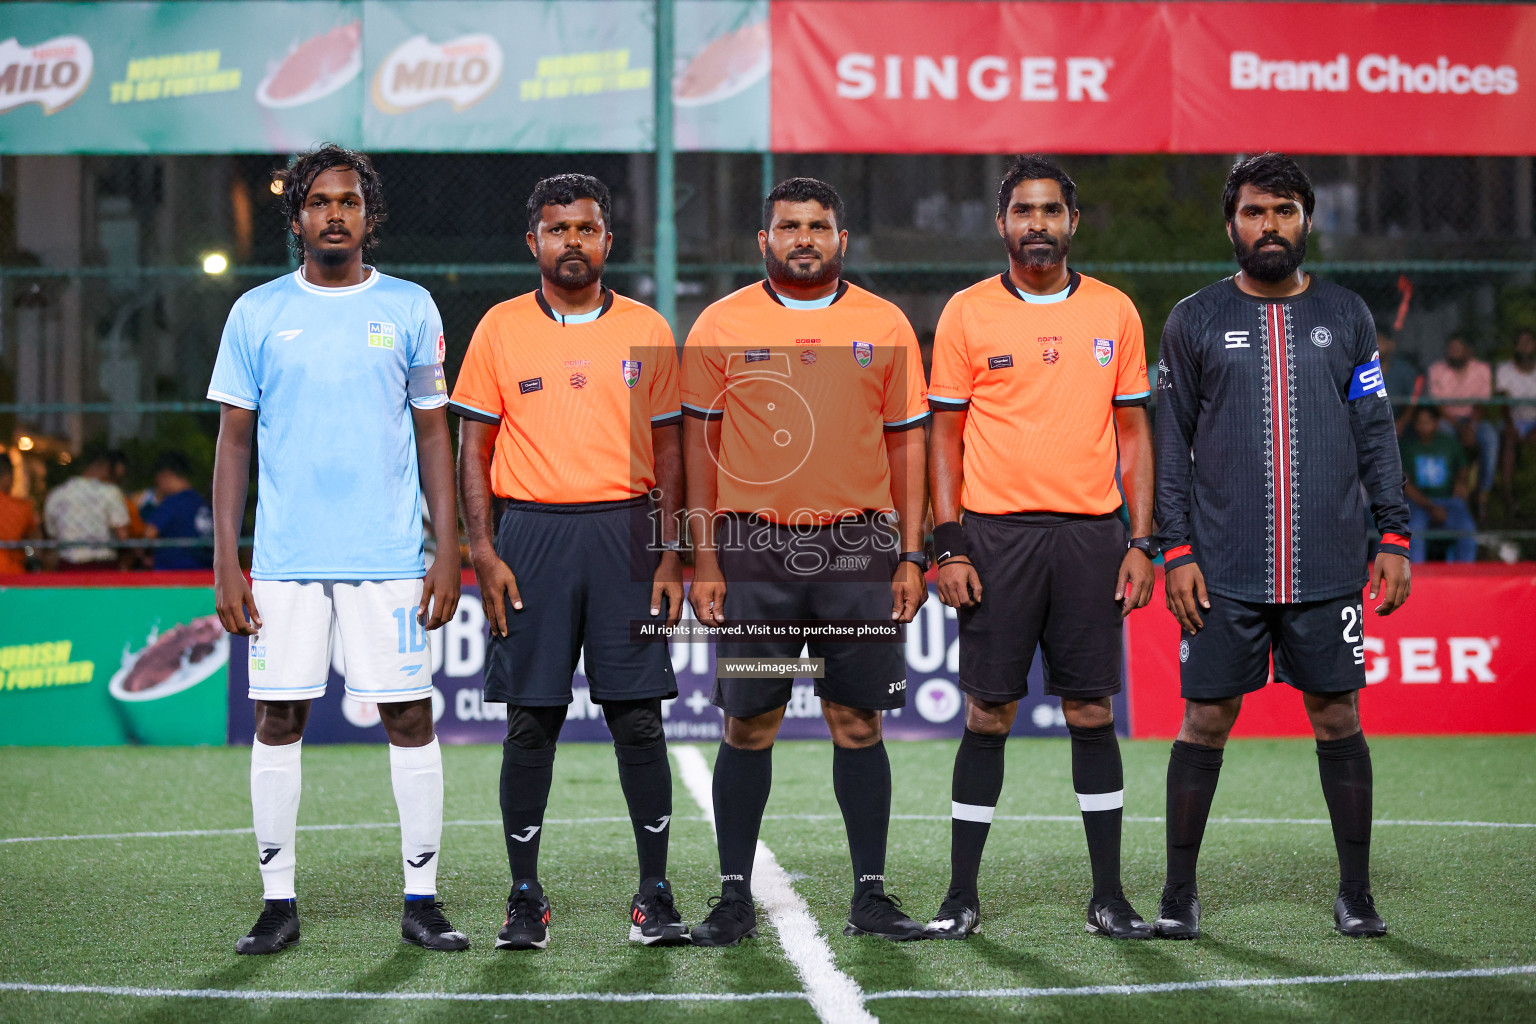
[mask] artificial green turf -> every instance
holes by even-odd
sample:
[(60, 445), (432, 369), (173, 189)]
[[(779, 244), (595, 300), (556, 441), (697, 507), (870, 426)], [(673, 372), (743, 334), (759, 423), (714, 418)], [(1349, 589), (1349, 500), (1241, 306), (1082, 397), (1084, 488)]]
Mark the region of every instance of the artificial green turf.
[[(559, 819), (625, 816), (610, 748), (563, 745), (543, 845), (542, 877), (556, 910), (549, 951), (501, 954), (490, 948), (507, 890), (503, 844), (496, 825), (447, 827), (440, 887), (450, 917), (474, 942), (465, 954), (432, 954), (398, 944), (399, 848), (395, 829), (300, 832), (298, 880), (304, 942), (276, 957), (237, 958), (231, 950), (260, 907), (249, 834), (0, 844), (0, 981), (177, 988), (356, 991), (705, 992), (800, 991), (801, 985), (769, 926), (758, 941), (730, 950), (640, 950), (626, 941), (635, 860), (628, 822), (559, 824)], [(851, 876), (824, 743), (783, 743), (777, 749), (774, 792), (763, 834), (819, 923), (840, 967), (872, 995), (885, 990), (1043, 987), (1472, 968), (1536, 963), (1536, 830), (1377, 826), (1373, 854), (1378, 903), (1392, 930), (1380, 941), (1345, 940), (1330, 930), (1336, 866), (1327, 825), (1211, 823), (1200, 865), (1205, 937), (1194, 943), (1113, 943), (1082, 932), (1089, 873), (1078, 823), (998, 821), (981, 872), (984, 933), (964, 943), (889, 943), (841, 936)], [(238, 749), (0, 749), (0, 835), (19, 836), (249, 827), (247, 752)], [(1522, 977), (1030, 999), (870, 1000), (880, 1020), (1055, 1018), (1424, 1021), (1536, 1019), (1536, 978)], [(426, 1021), (450, 1013), (457, 1024), (534, 1016), (542, 1021), (816, 1020), (805, 1002), (596, 1004), (245, 1002), (0, 992), (0, 1020)], [(1536, 738), (1373, 739), (1377, 818), (1536, 822)], [(895, 814), (938, 816), (893, 822), (887, 878), (915, 917), (926, 918), (939, 904), (947, 879), (949, 782), (954, 743), (892, 743)], [(1326, 818), (1309, 741), (1240, 741), (1230, 746), (1212, 817)], [(382, 748), (309, 747), (300, 824), (390, 823), (395, 815)], [(1076, 815), (1065, 742), (1013, 741), (999, 815)], [(678, 779), (672, 839), (672, 878), (685, 916), (696, 921), (716, 880), (712, 835)], [(496, 820), (497, 747), (445, 748), (448, 820)], [(1154, 913), (1162, 869), (1162, 825), (1131, 820), (1125, 827), (1126, 892), (1145, 916)], [(1160, 815), (1166, 743), (1124, 743), (1128, 816)]]

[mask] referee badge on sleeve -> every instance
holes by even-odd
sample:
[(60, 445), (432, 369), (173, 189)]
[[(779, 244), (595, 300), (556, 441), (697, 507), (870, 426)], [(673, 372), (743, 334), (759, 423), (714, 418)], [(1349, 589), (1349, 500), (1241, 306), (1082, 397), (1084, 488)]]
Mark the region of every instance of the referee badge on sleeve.
[(1113, 349), (1114, 343), (1113, 339), (1093, 338), (1093, 350), (1094, 358), (1101, 367), (1108, 366), (1113, 357)]
[(640, 361), (630, 360), (621, 360), (623, 377), (626, 387), (630, 389), (634, 388), (639, 379), (642, 365)]

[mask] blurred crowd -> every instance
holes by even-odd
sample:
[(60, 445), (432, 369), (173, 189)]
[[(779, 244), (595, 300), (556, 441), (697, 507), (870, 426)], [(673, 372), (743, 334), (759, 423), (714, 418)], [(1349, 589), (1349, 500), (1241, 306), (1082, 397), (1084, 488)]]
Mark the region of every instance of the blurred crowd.
[[(207, 569), (212, 565), (213, 514), (206, 498), (193, 486), (188, 460), (177, 451), (163, 451), (152, 464), (151, 486), (129, 493), (125, 485), (132, 471), (125, 453), (90, 447), (71, 463), (78, 470), (71, 478), (44, 492), (17, 477), (17, 461), (0, 454), (0, 575), (39, 570), (65, 572)], [(155, 540), (171, 542), (155, 545), (142, 543)], [(42, 540), (58, 542), (54, 544), (27, 543)]]

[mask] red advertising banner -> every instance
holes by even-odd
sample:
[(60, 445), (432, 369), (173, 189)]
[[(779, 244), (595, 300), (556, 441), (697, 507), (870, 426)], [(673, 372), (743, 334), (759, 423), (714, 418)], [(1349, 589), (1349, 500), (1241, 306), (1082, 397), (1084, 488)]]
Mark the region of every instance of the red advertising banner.
[(779, 151), (938, 152), (1231, 152), (1267, 148), (1309, 153), (1536, 154), (1536, 8), (1526, 5), (1267, 3), (948, 3), (905, 0), (774, 0), (771, 143)]
[[(1361, 697), (1361, 713), (1367, 735), (1392, 734), (1536, 733), (1536, 647), (1530, 632), (1536, 620), (1536, 569), (1529, 565), (1415, 566), (1412, 597), (1390, 617), (1375, 615), (1371, 600), (1363, 597), (1365, 627), (1361, 645), (1368, 687)], [(1165, 607), (1161, 574), (1150, 605), (1128, 619), (1128, 655), (1132, 737), (1170, 739), (1178, 733), (1184, 704), (1179, 695), (1179, 627)], [(1245, 698), (1234, 736), (1304, 736), (1312, 734), (1298, 693), (1288, 685), (1272, 683)]]

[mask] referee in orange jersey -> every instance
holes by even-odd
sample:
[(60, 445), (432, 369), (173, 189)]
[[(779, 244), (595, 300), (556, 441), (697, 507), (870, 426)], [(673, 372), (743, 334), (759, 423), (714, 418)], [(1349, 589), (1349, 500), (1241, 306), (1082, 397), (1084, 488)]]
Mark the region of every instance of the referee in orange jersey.
[[(1120, 856), (1123, 773), (1110, 702), (1122, 687), (1122, 618), (1148, 601), (1152, 587), (1153, 454), (1146, 404), (1149, 397), (1142, 326), (1133, 304), (1121, 291), (1069, 269), (1066, 260), (1079, 218), (1074, 181), (1044, 157), (1029, 156), (1014, 163), (998, 190), (997, 225), (1010, 257), (1008, 269), (953, 296), (941, 316), (936, 335), (929, 393), (934, 416), (929, 459), (940, 598), (960, 612), (959, 686), (967, 695), (965, 726), (952, 781), (952, 877), (947, 897), (926, 932), (934, 938), (964, 938), (979, 925), (978, 870), (1003, 779), (1003, 750), (1037, 645), (1042, 653), (1046, 693), (1060, 697), (1071, 740), (1073, 781), (1082, 814), (1093, 873), (1086, 930), (1115, 938), (1149, 938), (1152, 931), (1121, 893)], [(1123, 501), (1115, 479), (1118, 458), (1131, 525), (1129, 542), (1117, 513)]]
[[(485, 671), (485, 700), (509, 704), (500, 786), (504, 830), (513, 886), (497, 948), (544, 948), (548, 943), (550, 909), (537, 877), (537, 862), (557, 739), (567, 713), (578, 657), (614, 738), (620, 779), (636, 835), (641, 883), (630, 908), (629, 940), (649, 945), (686, 943), (687, 933), (665, 879), (672, 791), (660, 705), (678, 691), (666, 643), (631, 643), (631, 622), (680, 618), (682, 593), (677, 531), (683, 493), (676, 349), (668, 325), (654, 310), (607, 289), (600, 280), (612, 242), (610, 193), (602, 181), (568, 173), (538, 182), (530, 198), (528, 242), (542, 273), (539, 289), (492, 307), (473, 336), (449, 406), (462, 417), (459, 468), (471, 554), (492, 634)], [(491, 494), (508, 501), (498, 528), (491, 523)], [(653, 537), (652, 493), (661, 510), (662, 537)]]

